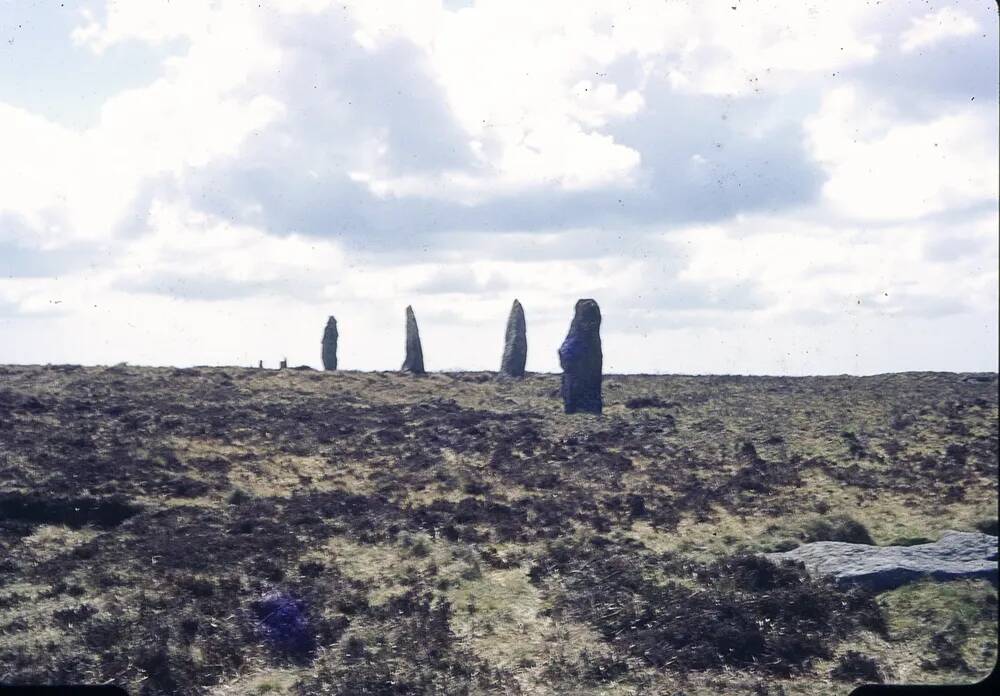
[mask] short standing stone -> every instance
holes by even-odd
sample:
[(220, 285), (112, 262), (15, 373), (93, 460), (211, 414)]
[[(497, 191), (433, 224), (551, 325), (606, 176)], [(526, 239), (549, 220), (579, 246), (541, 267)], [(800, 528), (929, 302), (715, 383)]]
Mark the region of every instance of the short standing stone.
[(601, 385), (602, 379), (602, 352), (599, 332), (601, 320), (601, 316), (598, 304), (592, 299), (580, 299), (575, 306), (575, 314), (567, 336), (558, 351), (560, 363), (563, 370), (561, 392), (566, 413), (582, 412), (601, 413), (602, 409)]
[(335, 317), (330, 316), (325, 328), (322, 341), (322, 359), (324, 370), (337, 370), (337, 348), (338, 336), (337, 323)]
[(919, 579), (949, 580), (983, 578), (996, 583), (998, 575), (997, 537), (980, 533), (945, 531), (938, 542), (906, 546), (876, 546), (843, 542), (824, 541), (809, 543), (787, 552), (766, 554), (771, 561), (778, 561), (788, 559), (802, 562), (810, 574), (828, 576), (841, 585), (859, 584), (876, 591), (889, 590)]
[(527, 352), (526, 327), (523, 309), (519, 301), (515, 299), (512, 306), (506, 328), (504, 348), (500, 370), (501, 374), (510, 377), (523, 377), (525, 373), (526, 356)]
[(416, 320), (411, 306), (407, 306), (406, 311), (406, 337), (405, 344), (406, 354), (404, 362), (402, 366), (402, 371), (414, 374), (422, 374), (425, 372), (421, 344)]
[(287, 360), (288, 359), (284, 358), (280, 361), (279, 365), (279, 369), (286, 369), (287, 367)]

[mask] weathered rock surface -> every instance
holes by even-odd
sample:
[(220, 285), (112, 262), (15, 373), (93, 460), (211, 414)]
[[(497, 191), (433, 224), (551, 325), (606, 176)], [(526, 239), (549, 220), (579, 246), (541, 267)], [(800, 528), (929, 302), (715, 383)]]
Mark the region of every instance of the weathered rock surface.
[(500, 370), (501, 374), (510, 377), (523, 377), (525, 373), (526, 357), (527, 353), (526, 326), (523, 308), (516, 298), (513, 303), (506, 327), (505, 340)]
[(404, 362), (401, 369), (403, 372), (407, 372), (415, 374), (423, 374), (425, 371), (421, 344), (417, 324), (414, 313), (411, 306), (407, 306), (406, 311), (406, 334), (405, 345), (406, 353)]
[(840, 585), (856, 584), (863, 585), (877, 591), (889, 590), (919, 579), (952, 580), (972, 578), (984, 578), (996, 583), (998, 576), (997, 537), (980, 533), (946, 531), (938, 542), (908, 546), (875, 546), (842, 542), (825, 541), (809, 543), (787, 552), (765, 554), (772, 562), (788, 559), (802, 562), (810, 574), (831, 576)]
[(338, 334), (337, 323), (335, 317), (330, 316), (325, 328), (322, 341), (322, 359), (324, 370), (337, 370), (337, 350)]
[(599, 332), (601, 319), (598, 303), (592, 299), (580, 299), (575, 306), (575, 314), (567, 336), (558, 351), (560, 363), (563, 370), (561, 391), (565, 413), (585, 412), (602, 413), (601, 385), (602, 379), (602, 352)]

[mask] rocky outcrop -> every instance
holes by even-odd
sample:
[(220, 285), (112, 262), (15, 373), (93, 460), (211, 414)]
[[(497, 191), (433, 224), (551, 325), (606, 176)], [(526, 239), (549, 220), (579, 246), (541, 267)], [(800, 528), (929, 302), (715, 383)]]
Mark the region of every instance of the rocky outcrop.
[(500, 370), (501, 375), (514, 378), (523, 377), (525, 373), (526, 357), (527, 353), (526, 326), (523, 308), (516, 298), (512, 306), (506, 327), (504, 348)]
[(602, 409), (601, 383), (602, 379), (602, 352), (599, 332), (601, 320), (601, 316), (598, 304), (592, 299), (580, 299), (575, 306), (575, 314), (567, 336), (558, 351), (560, 363), (563, 370), (561, 392), (566, 413), (584, 412), (601, 413)]
[(825, 541), (809, 543), (787, 552), (766, 554), (771, 561), (793, 560), (802, 562), (809, 574), (829, 576), (840, 585), (859, 584), (876, 591), (889, 590), (919, 579), (952, 580), (971, 578), (985, 578), (996, 584), (998, 575), (997, 537), (980, 533), (946, 531), (937, 542), (908, 546), (883, 546)]
[(337, 348), (338, 336), (337, 323), (335, 317), (330, 316), (325, 328), (322, 340), (322, 359), (324, 370), (328, 370), (332, 371), (337, 369)]
[(401, 369), (404, 372), (415, 374), (425, 374), (422, 349), (417, 324), (414, 313), (411, 306), (407, 306), (406, 311), (406, 330), (405, 347), (406, 353), (404, 362)]

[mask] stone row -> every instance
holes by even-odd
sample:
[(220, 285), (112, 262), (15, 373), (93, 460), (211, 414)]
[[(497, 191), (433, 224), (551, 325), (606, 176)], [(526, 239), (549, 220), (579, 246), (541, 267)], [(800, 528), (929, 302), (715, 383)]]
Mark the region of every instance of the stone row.
[[(581, 299), (576, 303), (574, 315), (567, 336), (558, 350), (560, 365), (563, 371), (560, 391), (566, 413), (584, 412), (602, 413), (601, 383), (602, 379), (602, 353), (600, 335), (601, 314), (597, 302), (591, 299)], [(500, 370), (500, 375), (505, 378), (519, 378), (524, 377), (527, 353), (526, 322), (522, 305), (515, 298), (507, 321)], [(401, 368), (402, 372), (417, 375), (425, 374), (422, 349), (416, 318), (411, 306), (407, 306), (405, 312), (405, 358)], [(325, 370), (336, 370), (338, 333), (336, 318), (329, 316), (322, 338), (322, 362)]]

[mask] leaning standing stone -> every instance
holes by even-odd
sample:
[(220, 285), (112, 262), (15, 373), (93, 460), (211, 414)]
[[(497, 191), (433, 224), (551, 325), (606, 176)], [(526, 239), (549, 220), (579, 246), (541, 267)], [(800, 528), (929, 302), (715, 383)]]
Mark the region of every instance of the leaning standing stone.
[(332, 371), (337, 369), (337, 348), (338, 336), (337, 323), (335, 317), (330, 316), (325, 328), (322, 341), (322, 359), (324, 370), (328, 370)]
[(401, 368), (403, 372), (407, 372), (415, 374), (421, 374), (425, 373), (421, 344), (416, 320), (411, 306), (407, 306), (406, 311), (406, 343), (405, 341), (406, 354), (404, 362)]
[(602, 409), (601, 383), (602, 379), (602, 352), (599, 332), (601, 320), (601, 316), (598, 304), (592, 299), (580, 299), (575, 306), (575, 314), (567, 336), (558, 351), (560, 363), (563, 370), (561, 392), (566, 413), (582, 412), (601, 413)]
[(502, 375), (513, 377), (523, 377), (525, 373), (526, 355), (527, 349), (525, 316), (521, 305), (516, 298), (512, 306), (506, 328), (504, 348), (500, 371)]

